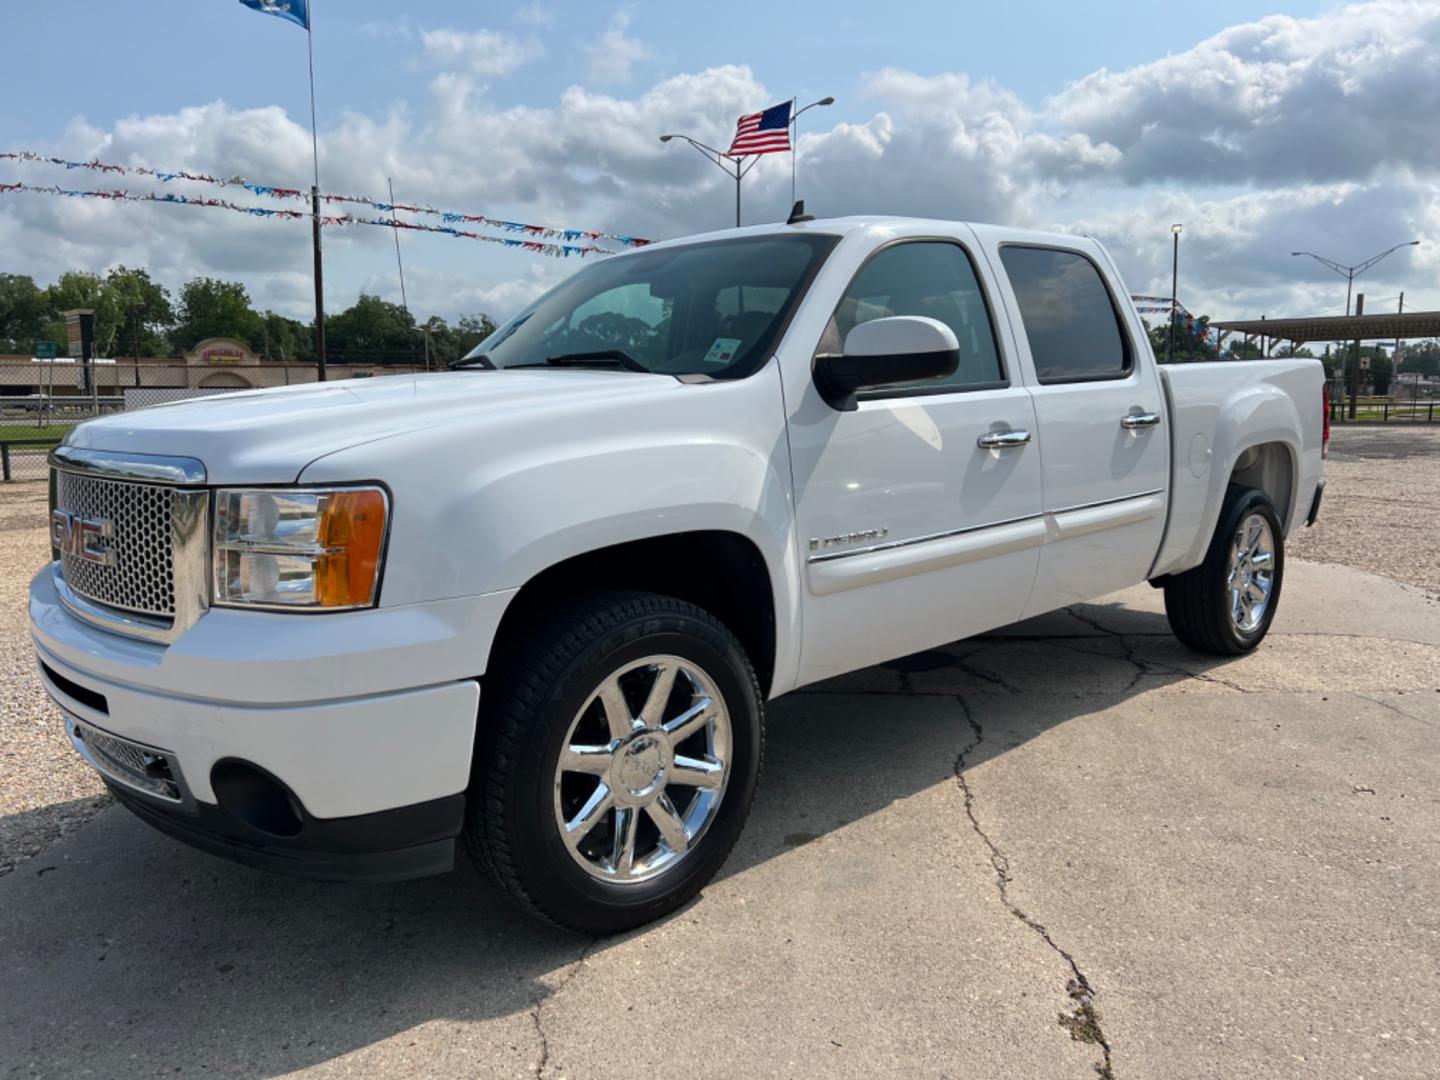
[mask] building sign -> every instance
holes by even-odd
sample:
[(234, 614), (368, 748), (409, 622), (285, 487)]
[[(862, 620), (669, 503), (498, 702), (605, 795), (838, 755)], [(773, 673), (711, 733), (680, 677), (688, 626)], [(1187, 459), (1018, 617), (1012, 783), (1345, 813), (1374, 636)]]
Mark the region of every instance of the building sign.
[(252, 352), (245, 343), (236, 339), (222, 338), (212, 338), (200, 342), (190, 351), (185, 354), (186, 361), (193, 364), (220, 365), (253, 365), (261, 363), (261, 358)]

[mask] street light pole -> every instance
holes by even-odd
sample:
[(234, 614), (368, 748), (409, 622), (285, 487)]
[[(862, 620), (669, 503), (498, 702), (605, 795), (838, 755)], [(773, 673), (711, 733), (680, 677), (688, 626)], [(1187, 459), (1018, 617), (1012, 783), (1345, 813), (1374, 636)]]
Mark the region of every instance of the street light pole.
[(792, 99), (791, 132), (792, 178), (792, 192), (791, 201), (792, 207), (796, 200), (796, 161), (798, 157), (798, 117), (811, 108), (832, 105), (835, 100), (833, 96), (828, 96), (797, 110), (793, 107), (796, 99)]
[(1170, 322), (1167, 349), (1167, 363), (1173, 363), (1175, 332), (1175, 326), (1178, 310), (1178, 243), (1183, 226), (1178, 223), (1172, 225), (1173, 247), (1172, 274), (1172, 292), (1170, 312)]
[(1292, 251), (1292, 257), (1307, 256), (1347, 278), (1346, 316), (1350, 315), (1354, 279), (1394, 252), (1404, 247), (1420, 245), (1418, 239), (1395, 245), (1358, 264), (1348, 266), (1309, 251)]
[(747, 165), (744, 156), (733, 158), (715, 148), (683, 134), (664, 134), (659, 136), (660, 142), (668, 142), (674, 139), (684, 140), (734, 180), (736, 185), (736, 228), (741, 226), (741, 181), (759, 158), (753, 156)]

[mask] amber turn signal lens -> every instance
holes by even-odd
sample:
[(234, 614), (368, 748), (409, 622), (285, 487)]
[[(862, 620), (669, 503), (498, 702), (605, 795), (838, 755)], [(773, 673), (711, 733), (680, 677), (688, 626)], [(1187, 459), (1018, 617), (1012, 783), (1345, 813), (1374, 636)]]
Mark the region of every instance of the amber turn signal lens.
[(384, 493), (376, 488), (331, 492), (321, 514), (317, 534), (319, 546), (326, 551), (317, 560), (315, 571), (315, 602), (322, 607), (351, 607), (372, 605), (386, 530), (387, 505)]

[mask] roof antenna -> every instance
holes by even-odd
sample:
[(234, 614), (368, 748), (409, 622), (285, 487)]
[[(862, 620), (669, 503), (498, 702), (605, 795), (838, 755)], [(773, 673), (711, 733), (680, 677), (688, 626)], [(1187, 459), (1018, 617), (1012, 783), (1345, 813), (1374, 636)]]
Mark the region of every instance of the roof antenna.
[(805, 212), (805, 204), (803, 198), (795, 202), (786, 224), (792, 224), (815, 220), (815, 215), (811, 214)]

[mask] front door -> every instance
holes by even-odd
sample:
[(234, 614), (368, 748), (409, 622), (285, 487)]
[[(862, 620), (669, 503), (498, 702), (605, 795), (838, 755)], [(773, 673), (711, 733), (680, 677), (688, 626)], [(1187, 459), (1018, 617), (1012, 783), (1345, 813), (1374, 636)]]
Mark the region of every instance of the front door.
[(997, 341), (995, 323), (969, 251), (956, 240), (923, 238), (892, 243), (870, 256), (850, 279), (816, 352), (840, 352), (847, 332), (862, 321), (892, 315), (926, 315), (950, 325), (960, 343), (962, 360), (952, 377), (864, 390), (855, 411), (836, 411), (820, 401), (812, 386), (793, 406), (788, 421), (805, 586), (800, 684), (958, 639), (1018, 619), (1029, 593), (1044, 532), (1040, 501), (1040, 457), (1028, 437), (1036, 427), (1029, 393)]
[(1144, 581), (1158, 549), (1164, 529), (1170, 452), (1162, 387), (1130, 305), (1122, 303), (1100, 269), (1103, 252), (1085, 240), (1072, 248), (1000, 242), (997, 256), (1006, 276), (1006, 298), (1018, 315), (1017, 333), (1022, 361), (1029, 365), (1043, 467), (1043, 501), (1048, 533), (1026, 615), (1039, 614)]

